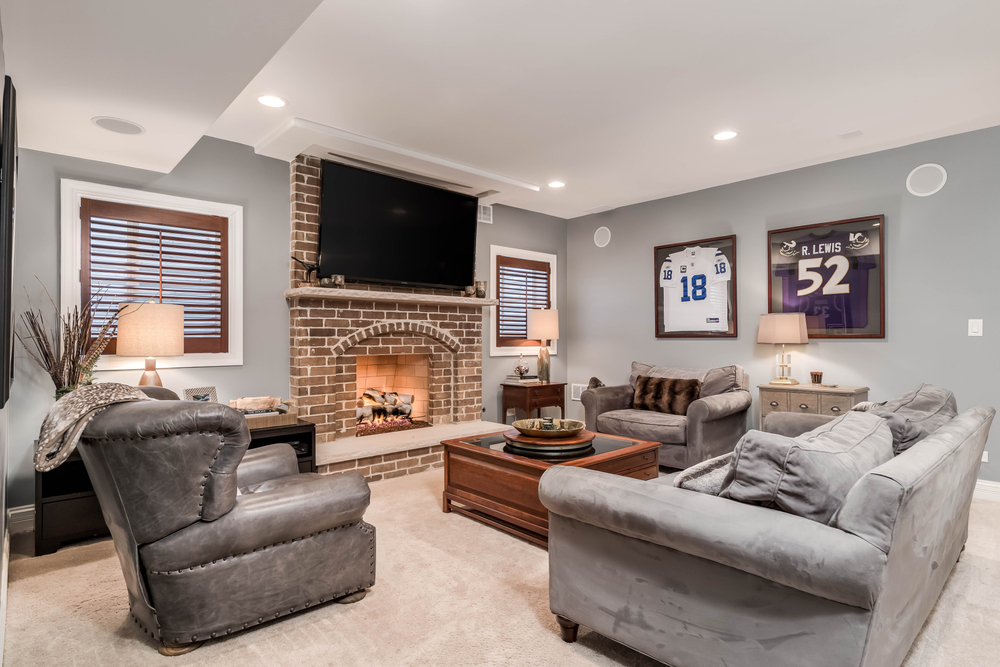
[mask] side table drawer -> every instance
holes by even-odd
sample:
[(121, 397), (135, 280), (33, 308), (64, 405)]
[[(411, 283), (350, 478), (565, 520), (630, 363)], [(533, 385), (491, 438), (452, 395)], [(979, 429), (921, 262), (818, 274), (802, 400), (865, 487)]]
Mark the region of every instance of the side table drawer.
[(544, 399), (553, 400), (561, 398), (564, 393), (564, 385), (551, 385), (533, 386), (529, 385), (532, 401)]
[(658, 451), (654, 450), (648, 452), (636, 454), (620, 459), (610, 461), (592, 466), (587, 466), (591, 469), (603, 472), (615, 474), (635, 468), (652, 466), (658, 469)]
[(99, 502), (96, 496), (88, 496), (82, 498), (46, 503), (41, 504), (43, 531), (42, 539), (49, 539), (91, 533), (97, 534), (107, 530)]
[(814, 393), (794, 392), (789, 392), (789, 411), (794, 413), (819, 414), (819, 407), (820, 399), (819, 395)]
[(772, 391), (760, 389), (761, 413), (762, 417), (772, 412), (787, 412), (789, 409), (788, 403), (789, 399), (789, 394), (785, 392)]
[(840, 416), (849, 411), (855, 402), (853, 396), (841, 395), (829, 395), (825, 394), (820, 396), (820, 414), (832, 416)]
[(659, 468), (654, 466), (654, 467), (638, 469), (624, 474), (625, 477), (628, 477), (641, 480), (649, 480), (658, 478), (659, 474)]

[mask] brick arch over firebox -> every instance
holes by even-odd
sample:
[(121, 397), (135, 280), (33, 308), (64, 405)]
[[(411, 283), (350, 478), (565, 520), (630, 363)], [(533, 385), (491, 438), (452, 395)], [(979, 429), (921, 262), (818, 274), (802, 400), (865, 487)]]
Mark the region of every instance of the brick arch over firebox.
[(461, 344), (452, 336), (446, 332), (434, 326), (425, 323), (410, 321), (386, 320), (367, 327), (360, 328), (339, 340), (331, 349), (333, 357), (339, 357), (351, 348), (368, 339), (379, 336), (395, 333), (408, 333), (419, 334), (430, 338), (440, 343), (452, 353), (457, 355), (461, 350)]

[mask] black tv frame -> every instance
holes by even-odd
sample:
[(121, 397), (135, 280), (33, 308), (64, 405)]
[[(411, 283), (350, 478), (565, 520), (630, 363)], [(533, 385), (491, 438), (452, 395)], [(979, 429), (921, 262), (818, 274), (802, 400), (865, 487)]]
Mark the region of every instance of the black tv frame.
[[(329, 278), (336, 273), (324, 272), (322, 255), (323, 237), (325, 229), (322, 207), (323, 195), (323, 180), (327, 165), (331, 165), (369, 173), (382, 177), (402, 181), (407, 181), (426, 188), (439, 190), (474, 201), (478, 208), (478, 198), (472, 195), (465, 194), (427, 183), (418, 179), (409, 179), (383, 172), (376, 169), (371, 169), (334, 160), (323, 160), (320, 171), (321, 177), (320, 193), (319, 234), (317, 269), (317, 278)], [(474, 286), (475, 277), (471, 280), (469, 285), (464, 286), (430, 283), (415, 281), (398, 281), (367, 276), (344, 275), (344, 281), (350, 283), (426, 288), (446, 290), (461, 290), (466, 287)], [(470, 261), (474, 277), (477, 256), (478, 236), (478, 221), (476, 227), (476, 240), (473, 244)]]
[(18, 158), (17, 142), (16, 92), (10, 77), (6, 75), (4, 85), (2, 115), (0, 127), (0, 321), (0, 402), (0, 409), (5, 406), (10, 396), (10, 390), (14, 372), (13, 355), (14, 324), (12, 306), (15, 221), (15, 196)]

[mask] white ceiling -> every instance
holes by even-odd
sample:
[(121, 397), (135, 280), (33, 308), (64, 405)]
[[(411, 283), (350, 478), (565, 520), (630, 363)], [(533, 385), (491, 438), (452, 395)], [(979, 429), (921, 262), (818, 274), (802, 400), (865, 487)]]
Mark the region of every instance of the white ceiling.
[[(168, 173), (319, 4), (318, 0), (90, 0), (0, 0), (6, 70), (17, 90), (19, 146)], [(146, 128), (144, 135), (119, 135), (100, 128), (90, 121), (94, 116), (111, 116), (130, 120)]]
[[(1000, 3), (995, 0), (778, 0), (690, 2), (679, 0), (570, 0), (479, 2), (464, 0), (326, 0), (305, 20), (316, 0), (140, 2), (125, 0), (0, 0), (9, 73), (18, 87), (22, 146), (159, 169), (171, 168), (207, 128), (210, 135), (254, 146), (259, 153), (288, 159), (301, 149), (321, 153), (329, 150), (404, 167), (472, 186), (501, 190), (490, 200), (565, 217), (576, 217), (593, 208), (623, 205), (1000, 124), (1000, 39)], [(141, 137), (119, 137), (91, 125), (92, 115), (122, 116), (148, 127)], [(255, 99), (265, 93), (288, 99), (285, 109), (264, 108)], [(741, 132), (732, 142), (715, 142), (711, 135), (726, 128)], [(567, 183), (560, 191), (545, 187), (553, 179)]]

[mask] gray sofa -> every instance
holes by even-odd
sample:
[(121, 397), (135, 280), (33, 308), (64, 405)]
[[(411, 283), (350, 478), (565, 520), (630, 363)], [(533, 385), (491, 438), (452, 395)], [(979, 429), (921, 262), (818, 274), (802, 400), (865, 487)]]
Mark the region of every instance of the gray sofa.
[[(362, 519), (369, 502), (369, 488), (358, 473), (330, 476), (299, 472), (295, 451), (287, 444), (270, 445), (246, 452), (251, 439), (242, 414), (222, 404), (160, 400), (112, 405), (99, 413), (86, 427), (78, 447), (109, 527), (124, 576), (133, 620), (161, 644), (160, 653), (172, 656), (192, 650), (208, 639), (235, 632), (330, 601), (347, 603), (360, 600), (375, 579), (375, 529)], [(177, 399), (174, 393), (160, 388), (144, 389), (155, 399)]]
[[(660, 442), (659, 458), (661, 465), (676, 468), (686, 468), (732, 450), (747, 430), (747, 415), (752, 399), (749, 389), (749, 378), (740, 365), (712, 369), (685, 369), (656, 366), (633, 361), (629, 384), (584, 390), (581, 398), (585, 411), (586, 428), (590, 431)], [(684, 379), (699, 379), (702, 383), (701, 398), (691, 403), (686, 416), (675, 415), (646, 410), (632, 409), (636, 380), (640, 375)]]
[[(572, 467), (554, 466), (541, 477), (540, 499), (549, 510), (550, 608), (557, 615), (566, 642), (575, 640), (578, 623), (674, 667), (898, 667), (942, 591), (967, 539), (969, 512), (981, 456), (996, 411), (977, 405), (947, 422), (926, 438), (864, 475), (850, 490), (835, 518), (827, 525), (784, 512), (685, 489)], [(781, 423), (786, 435), (799, 435), (788, 420)]]

